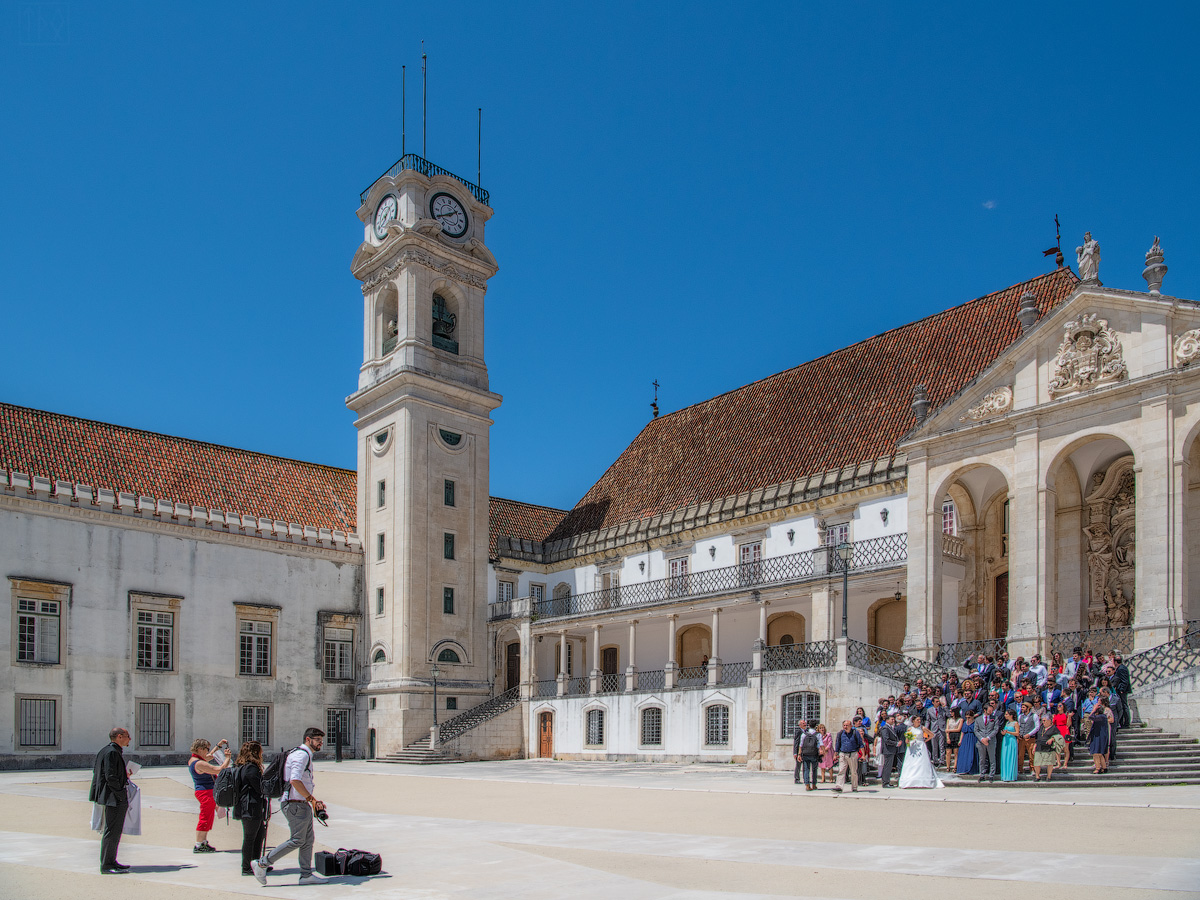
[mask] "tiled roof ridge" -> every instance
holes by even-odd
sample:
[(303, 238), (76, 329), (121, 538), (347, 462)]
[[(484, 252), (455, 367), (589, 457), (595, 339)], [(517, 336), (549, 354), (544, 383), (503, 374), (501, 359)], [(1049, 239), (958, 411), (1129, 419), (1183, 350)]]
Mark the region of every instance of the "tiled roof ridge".
[(563, 513), (564, 515), (570, 512), (570, 510), (552, 506), (524, 501), (511, 498), (494, 495), (489, 495), (489, 501), (498, 501), (519, 504), (523, 506), (532, 507), (549, 511)]
[(863, 344), (881, 339), (889, 335), (919, 326), (925, 326), (941, 317), (951, 315), (975, 304), (990, 300), (1000, 294), (1067, 272), (1078, 282), (1078, 278), (1069, 267), (1064, 267), (1013, 284), (910, 322), (902, 324), (866, 337), (845, 346), (839, 347), (778, 372), (772, 373), (670, 412), (651, 420), (642, 430), (684, 412), (773, 379), (780, 378), (802, 367), (852, 351)]
[(179, 441), (198, 446), (298, 464), (303, 466), (324, 469), (344, 473), (356, 474), (357, 470), (255, 450), (162, 432), (64, 413), (25, 406), (5, 401), (0, 401), (0, 407), (6, 407), (13, 410), (71, 420), (84, 425), (99, 426), (171, 441)]

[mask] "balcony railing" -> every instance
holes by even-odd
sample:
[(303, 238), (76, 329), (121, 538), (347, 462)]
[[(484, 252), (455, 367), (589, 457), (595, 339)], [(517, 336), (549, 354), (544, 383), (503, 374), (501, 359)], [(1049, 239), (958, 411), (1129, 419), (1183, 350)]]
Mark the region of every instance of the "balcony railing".
[(748, 675), (751, 669), (752, 662), (746, 662), (726, 663), (722, 664), (721, 672), (719, 682), (722, 685), (736, 686), (747, 684), (748, 680)]
[(1127, 656), (1123, 658), (1130, 674), (1130, 680), (1133, 687), (1141, 687), (1161, 679), (1169, 677), (1200, 666), (1200, 643), (1197, 639), (1198, 632), (1187, 632), (1180, 637), (1153, 648)]
[[(712, 569), (536, 602), (533, 606), (534, 615), (540, 618), (557, 618), (617, 609), (638, 608), (706, 596), (749, 591), (760, 587), (784, 584), (841, 573), (840, 562), (826, 547), (725, 567)], [(897, 564), (907, 560), (907, 533), (854, 542), (851, 571)]]
[(964, 538), (957, 536), (944, 534), (942, 537), (943, 545), (943, 555), (956, 560), (966, 560), (966, 542)]
[(512, 600), (498, 600), (488, 605), (488, 621), (494, 621), (511, 618), (512, 614)]
[(1073, 648), (1077, 646), (1107, 655), (1115, 650), (1127, 656), (1134, 648), (1134, 636), (1132, 627), (1109, 629), (1096, 629), (1072, 632), (1054, 633), (1050, 635), (1050, 652), (1059, 651), (1065, 659), (1071, 656)]
[(611, 693), (624, 691), (625, 687), (625, 678), (624, 674), (616, 673), (618, 674), (602, 674), (600, 678), (600, 693)]
[(1003, 652), (1007, 652), (1007, 638), (1001, 638), (951, 643), (946, 643), (939, 645), (936, 661), (938, 665), (950, 669), (962, 667), (965, 661), (970, 661), (966, 667), (972, 669), (979, 654), (996, 657)]
[(637, 691), (646, 692), (661, 691), (665, 689), (665, 670), (661, 669), (657, 670), (637, 671), (636, 678)]
[(536, 688), (534, 694), (537, 698), (544, 698), (557, 696), (557, 679), (541, 680), (536, 682)]
[(927, 682), (936, 683), (941, 679), (944, 669), (937, 665), (894, 651), (850, 639), (847, 646), (847, 662), (849, 666), (866, 670), (882, 676), (901, 681), (913, 682), (919, 677), (924, 678)]
[(820, 667), (832, 667), (836, 665), (836, 641), (829, 640), (802, 644), (768, 646), (763, 650), (762, 665), (764, 671), (776, 671)]
[(675, 683), (677, 687), (683, 688), (692, 687), (702, 687), (708, 684), (708, 666), (701, 666), (679, 667), (677, 671)]
[(406, 154), (377, 179), (365, 190), (360, 195), (360, 202), (365, 202), (370, 189), (381, 178), (393, 176), (405, 170), (413, 170), (427, 177), (438, 175), (447, 176), (459, 182), (468, 189), (477, 200), (485, 205), (489, 205), (489, 192), (463, 178), (444, 169), (415, 154)]

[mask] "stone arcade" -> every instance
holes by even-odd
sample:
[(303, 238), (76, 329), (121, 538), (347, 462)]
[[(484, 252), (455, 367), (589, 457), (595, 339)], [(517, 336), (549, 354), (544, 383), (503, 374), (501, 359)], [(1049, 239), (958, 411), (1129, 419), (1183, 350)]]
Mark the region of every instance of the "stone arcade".
[(1200, 305), (1160, 293), (1166, 267), (1158, 238), (1146, 256), (1147, 293), (1101, 285), (1098, 244), (1089, 236), (1078, 252), (1083, 281), (1062, 267), (650, 422), (571, 511), (489, 496), (489, 424), (502, 399), (489, 388), (484, 345), (484, 294), (498, 264), (485, 245), (488, 192), (415, 156), (406, 156), (359, 197), (364, 239), (350, 265), (363, 291), (363, 361), (349, 405), (356, 415), (358, 471), (341, 470), (0, 404), (0, 562), (9, 581), (12, 610), (3, 683), (14, 704), (0, 731), (4, 766), (85, 760), (114, 719), (132, 724), (136, 754), (178, 760), (195, 734), (286, 743), (322, 708), (327, 731), (339, 730), (356, 755), (377, 758), (436, 752), (468, 758), (515, 756), (736, 761), (757, 768), (788, 767), (791, 731), (798, 717), (835, 722), (900, 685), (1000, 645), (1027, 656), (1088, 642), (1137, 652), (1181, 639), (1200, 608)]

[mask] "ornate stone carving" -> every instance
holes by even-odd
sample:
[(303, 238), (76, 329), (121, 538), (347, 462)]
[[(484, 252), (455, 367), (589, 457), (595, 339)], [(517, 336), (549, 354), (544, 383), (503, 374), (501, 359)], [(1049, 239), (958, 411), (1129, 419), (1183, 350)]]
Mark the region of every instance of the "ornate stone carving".
[(1159, 295), (1162, 283), (1168, 268), (1164, 263), (1164, 255), (1157, 236), (1155, 236), (1153, 245), (1146, 254), (1145, 259), (1146, 266), (1143, 271), (1142, 276), (1147, 282), (1150, 295)]
[(1184, 333), (1176, 338), (1174, 345), (1175, 363), (1178, 367), (1185, 367), (1200, 359), (1200, 329), (1194, 329)]
[(1049, 393), (1052, 398), (1093, 388), (1103, 384), (1123, 380), (1127, 375), (1127, 367), (1123, 360), (1123, 350), (1117, 335), (1108, 326), (1108, 321), (1093, 314), (1086, 314), (1080, 318), (1066, 323), (1064, 337), (1054, 362), (1054, 375), (1049, 384)]
[(1088, 542), (1089, 591), (1088, 628), (1093, 629), (1125, 627), (1132, 624), (1135, 608), (1135, 480), (1133, 456), (1128, 456), (1114, 462), (1105, 472), (1094, 474), (1092, 481), (1092, 490), (1084, 500), (1089, 523), (1083, 530)]
[(1090, 232), (1086, 232), (1083, 245), (1076, 249), (1079, 274), (1081, 281), (1099, 283), (1098, 270), (1101, 258), (1099, 244), (1092, 237)]
[(979, 404), (969, 409), (964, 416), (960, 417), (960, 421), (980, 420), (1009, 411), (1013, 406), (1013, 389), (1009, 386), (1003, 386), (988, 393)]
[(448, 262), (442, 262), (422, 250), (411, 248), (402, 252), (392, 265), (385, 267), (363, 282), (362, 291), (365, 294), (381, 283), (389, 278), (403, 266), (409, 264), (417, 264), (422, 265), (452, 280), (464, 285), (486, 290), (487, 283), (486, 279), (468, 271), (464, 271)]

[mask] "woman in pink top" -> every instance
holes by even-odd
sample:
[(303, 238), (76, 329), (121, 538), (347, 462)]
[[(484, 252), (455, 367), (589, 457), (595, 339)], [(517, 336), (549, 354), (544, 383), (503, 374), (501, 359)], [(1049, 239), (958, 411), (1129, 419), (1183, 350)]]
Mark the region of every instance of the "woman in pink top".
[(823, 784), (827, 780), (834, 781), (832, 771), (834, 764), (833, 739), (823, 724), (818, 724), (817, 729), (819, 737), (821, 754), (818, 764), (820, 775), (820, 780)]

